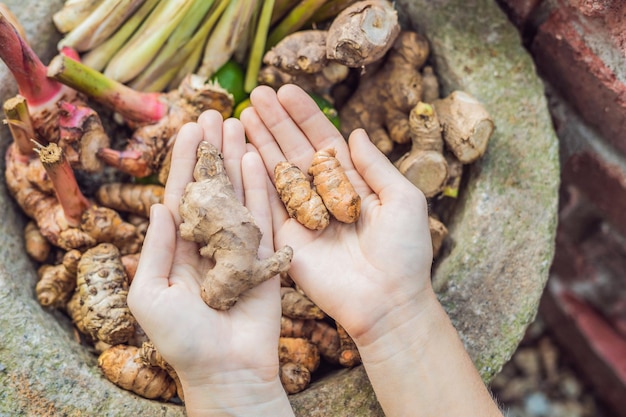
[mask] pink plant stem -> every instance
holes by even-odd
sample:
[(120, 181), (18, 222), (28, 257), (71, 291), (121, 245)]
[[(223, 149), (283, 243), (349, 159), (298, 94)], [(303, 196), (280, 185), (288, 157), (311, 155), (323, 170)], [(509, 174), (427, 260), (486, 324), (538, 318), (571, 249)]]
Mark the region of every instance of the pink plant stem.
[(159, 93), (146, 93), (137, 91), (105, 76), (104, 74), (66, 56), (58, 55), (48, 64), (48, 76), (57, 80), (62, 83), (83, 93), (122, 115), (126, 119), (137, 122), (155, 123), (167, 114), (169, 105), (162, 99), (163, 95)]
[(20, 94), (25, 97), (31, 107), (46, 103), (58, 95), (63, 88), (62, 84), (55, 80), (49, 79), (46, 74), (47, 70), (45, 66), (27, 43), (20, 35), (16, 28), (12, 25), (4, 15), (0, 14), (0, 57), (5, 63), (13, 75), (17, 83)]
[(84, 212), (90, 205), (89, 201), (82, 193), (79, 187), (72, 169), (70, 165), (64, 156), (61, 148), (53, 143), (46, 146), (39, 145), (35, 151), (39, 154), (40, 159), (54, 186), (58, 200), (62, 207), (68, 224), (72, 227), (78, 227), (81, 222), (81, 218)]

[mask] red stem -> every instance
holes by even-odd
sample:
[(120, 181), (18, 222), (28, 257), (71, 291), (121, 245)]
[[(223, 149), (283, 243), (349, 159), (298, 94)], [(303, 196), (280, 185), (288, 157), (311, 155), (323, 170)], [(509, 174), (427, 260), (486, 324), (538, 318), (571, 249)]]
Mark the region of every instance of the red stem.
[(78, 227), (81, 222), (81, 217), (84, 212), (90, 205), (89, 201), (82, 193), (76, 180), (73, 170), (63, 154), (62, 149), (55, 144), (53, 143), (46, 146), (39, 145), (36, 151), (39, 155), (43, 165), (54, 186), (58, 200), (62, 207), (68, 224), (72, 227)]
[(5, 16), (0, 13), (0, 57), (5, 63), (13, 75), (17, 83), (20, 94), (26, 98), (30, 105), (35, 106), (46, 102), (55, 96), (62, 88), (62, 84), (55, 80), (48, 78), (46, 74), (47, 68), (23, 38), (19, 34), (15, 27), (11, 24)]

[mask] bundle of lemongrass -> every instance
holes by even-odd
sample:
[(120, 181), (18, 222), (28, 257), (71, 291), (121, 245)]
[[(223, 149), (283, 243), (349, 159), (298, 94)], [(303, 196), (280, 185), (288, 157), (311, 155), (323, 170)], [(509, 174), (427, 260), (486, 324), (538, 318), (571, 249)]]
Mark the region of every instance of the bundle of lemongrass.
[(194, 73), (208, 78), (233, 57), (246, 68), (245, 87), (249, 92), (256, 84), (264, 52), (285, 36), (313, 23), (330, 19), (354, 0), (114, 0), (67, 0), (63, 8), (54, 15), (54, 24), (63, 35), (58, 48), (69, 47), (79, 52), (83, 63), (92, 68), (102, 72), (109, 77), (141, 91), (161, 91), (176, 88), (187, 74)]

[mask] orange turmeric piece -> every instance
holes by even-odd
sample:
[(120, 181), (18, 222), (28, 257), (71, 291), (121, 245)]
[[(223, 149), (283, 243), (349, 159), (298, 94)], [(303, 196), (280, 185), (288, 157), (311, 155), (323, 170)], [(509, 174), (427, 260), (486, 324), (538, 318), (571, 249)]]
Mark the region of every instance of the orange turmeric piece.
[(123, 345), (119, 344), (111, 347), (102, 352), (98, 358), (98, 364), (104, 375), (107, 379), (125, 390), (131, 391), (147, 399), (160, 399), (166, 401), (170, 400), (177, 392), (177, 388), (175, 383), (166, 371), (158, 367), (146, 365), (141, 359), (140, 354), (140, 349), (134, 346)]
[(274, 169), (275, 185), (279, 195), (285, 206), (290, 217), (295, 218), (299, 223), (312, 230), (322, 230), (327, 227), (330, 221), (330, 216), (319, 194), (312, 188), (309, 180), (304, 173), (295, 165), (286, 161), (282, 161), (277, 164)]
[(290, 318), (303, 319), (323, 319), (325, 316), (324, 312), (303, 293), (291, 287), (281, 287), (281, 300), (282, 314)]
[(76, 286), (78, 265), (81, 255), (80, 251), (76, 250), (72, 250), (65, 253), (61, 264), (55, 265), (42, 265), (38, 270), (39, 280), (36, 285), (36, 295), (40, 304), (45, 307), (49, 306), (59, 308), (64, 307), (71, 297)]
[(353, 340), (341, 325), (337, 324), (337, 330), (339, 337), (340, 344), (339, 353), (339, 363), (343, 366), (348, 367), (352, 367), (357, 365), (361, 363), (361, 358), (355, 343)]
[(304, 365), (291, 362), (287, 362), (279, 365), (279, 377), (285, 391), (289, 394), (294, 394), (303, 391), (310, 383), (311, 377), (311, 373)]
[(283, 315), (281, 318), (281, 329), (280, 333), (281, 337), (305, 338), (309, 340), (317, 346), (321, 356), (330, 363), (338, 363), (340, 343), (337, 329), (324, 321), (320, 320), (306, 320), (289, 318)]
[(149, 219), (150, 207), (154, 204), (163, 202), (164, 186), (153, 184), (145, 184), (119, 183), (117, 182), (104, 184), (100, 186), (96, 193), (96, 199), (104, 206), (120, 211), (136, 214), (145, 217)]
[(318, 367), (320, 363), (320, 355), (317, 346), (305, 338), (298, 338), (280, 337), (278, 350), (280, 363), (296, 363), (305, 366), (310, 372), (314, 372)]
[(94, 340), (99, 340), (112, 345), (125, 343), (134, 335), (136, 322), (129, 309), (127, 303), (128, 285), (119, 251), (113, 244), (103, 243), (84, 252), (78, 264), (76, 290), (67, 306), (68, 313), (79, 330)]
[(339, 161), (335, 156), (337, 151), (333, 148), (319, 150), (315, 153), (309, 169), (309, 173), (313, 178), (313, 182), (315, 189), (321, 197), (324, 204), (330, 213), (338, 220), (345, 223), (353, 223), (357, 221), (360, 215), (361, 199), (346, 175), (344, 170)]
[(139, 355), (143, 363), (148, 366), (157, 367), (165, 370), (175, 383), (177, 390), (177, 396), (184, 402), (184, 395), (180, 379), (172, 366), (165, 361), (152, 342), (144, 342), (141, 346)]

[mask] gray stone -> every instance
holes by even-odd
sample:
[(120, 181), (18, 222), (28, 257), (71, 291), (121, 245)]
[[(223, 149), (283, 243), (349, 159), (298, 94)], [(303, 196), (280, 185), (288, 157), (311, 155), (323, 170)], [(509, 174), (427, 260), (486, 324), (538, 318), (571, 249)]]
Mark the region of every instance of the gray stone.
[[(497, 128), (485, 157), (471, 167), (466, 184), (449, 225), (450, 235), (445, 256), (435, 265), (433, 278), (441, 299), (484, 379), (489, 380), (511, 356), (536, 312), (553, 254), (557, 211), (557, 193), (559, 180), (558, 143), (552, 128), (540, 80), (536, 76), (532, 60), (522, 47), (517, 32), (492, 0), (397, 0), (405, 24), (422, 32), (431, 40), (436, 71), (442, 76), (444, 94), (456, 89), (466, 90), (484, 103), (494, 118)], [(70, 324), (64, 316), (41, 308), (34, 297), (35, 269), (24, 253), (22, 233), (25, 219), (7, 193), (4, 182), (0, 182), (0, 355), (0, 416), (62, 415), (73, 416), (184, 416), (183, 407), (143, 399), (115, 387), (101, 376), (93, 355), (75, 342)], [(298, 416), (383, 416), (362, 367), (337, 372), (315, 383), (302, 393), (290, 397)], [(31, 42), (46, 63), (53, 53), (58, 36), (53, 30), (50, 17), (63, 1), (10, 0), (6, 2), (24, 24)], [(0, 65), (0, 98), (5, 99), (16, 92), (12, 78), (4, 66)], [(10, 140), (8, 129), (1, 127), (0, 150), (3, 154)]]

